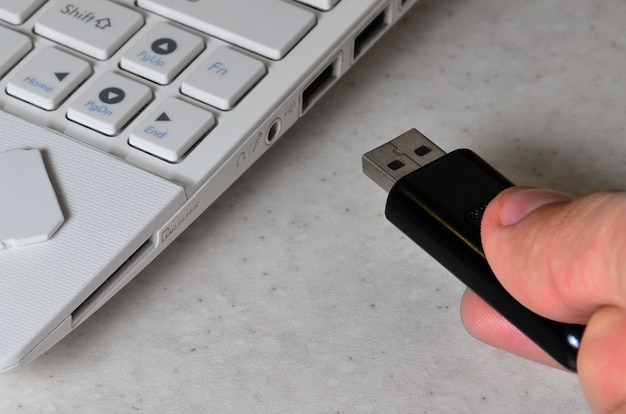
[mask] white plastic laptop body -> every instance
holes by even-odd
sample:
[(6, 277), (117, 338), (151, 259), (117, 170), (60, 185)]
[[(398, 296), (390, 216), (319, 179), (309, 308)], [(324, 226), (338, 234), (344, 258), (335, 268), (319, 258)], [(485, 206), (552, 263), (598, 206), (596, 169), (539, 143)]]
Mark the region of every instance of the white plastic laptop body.
[(22, 1), (0, 0), (0, 264), (0, 372), (34, 360), (84, 321), (156, 257), (323, 95), (379, 37), (403, 15), (416, 0), (128, 0)]

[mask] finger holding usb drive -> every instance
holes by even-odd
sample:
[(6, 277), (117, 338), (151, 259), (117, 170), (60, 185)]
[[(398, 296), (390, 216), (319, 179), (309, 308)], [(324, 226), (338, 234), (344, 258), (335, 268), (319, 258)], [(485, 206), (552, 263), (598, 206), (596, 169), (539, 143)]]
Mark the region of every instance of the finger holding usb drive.
[(364, 172), (389, 193), (385, 210), (385, 217), (469, 287), (462, 300), (461, 310), (463, 321), (469, 332), (480, 340), (533, 360), (579, 372), (581, 383), (593, 411), (599, 413), (626, 413), (626, 254), (626, 192), (597, 193), (575, 200), (565, 194), (551, 190), (517, 187), (474, 153), (464, 148), (447, 153), (414, 128), (363, 155)]
[(579, 324), (550, 319), (529, 309), (513, 297), (500, 283), (489, 265), (482, 247), (480, 230), (483, 214), (488, 203), (504, 190), (514, 186), (511, 182), (476, 154), (466, 149), (459, 149), (447, 153), (418, 131), (413, 129), (364, 154), (362, 159), (365, 174), (389, 192), (385, 209), (386, 218), (448, 270), (561, 365), (570, 370), (576, 371), (578, 351), (585, 326)]
[[(623, 345), (626, 338), (626, 192), (595, 193), (575, 200), (564, 194), (550, 190), (515, 187), (504, 191), (491, 202), (483, 215), (481, 236), (483, 246), (488, 262), (501, 283), (516, 299), (533, 311), (552, 319), (574, 323), (587, 324), (578, 355), (577, 367), (583, 387), (594, 412), (613, 412), (626, 402), (626, 350)], [(552, 365), (548, 357), (475, 294), (467, 292), (462, 300), (462, 313), (464, 324), (470, 333), (483, 341), (525, 357)]]

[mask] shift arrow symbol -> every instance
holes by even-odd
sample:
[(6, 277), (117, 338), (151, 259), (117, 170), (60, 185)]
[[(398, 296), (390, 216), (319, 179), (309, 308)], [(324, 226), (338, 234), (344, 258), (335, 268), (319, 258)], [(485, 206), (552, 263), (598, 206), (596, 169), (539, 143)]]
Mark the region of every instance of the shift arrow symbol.
[(69, 74), (68, 72), (61, 72), (63, 73), (56, 72), (55, 75), (58, 80), (62, 82)]

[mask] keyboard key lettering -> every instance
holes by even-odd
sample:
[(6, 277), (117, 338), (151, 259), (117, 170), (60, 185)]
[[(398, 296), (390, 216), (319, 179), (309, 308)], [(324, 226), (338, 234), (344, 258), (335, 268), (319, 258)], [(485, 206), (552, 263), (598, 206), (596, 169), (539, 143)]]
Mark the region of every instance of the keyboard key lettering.
[(225, 47), (220, 47), (214, 51), (201, 67), (194, 71), (183, 84), (181, 90), (185, 94), (222, 110), (229, 110), (266, 74), (266, 68), (262, 62), (244, 54)]

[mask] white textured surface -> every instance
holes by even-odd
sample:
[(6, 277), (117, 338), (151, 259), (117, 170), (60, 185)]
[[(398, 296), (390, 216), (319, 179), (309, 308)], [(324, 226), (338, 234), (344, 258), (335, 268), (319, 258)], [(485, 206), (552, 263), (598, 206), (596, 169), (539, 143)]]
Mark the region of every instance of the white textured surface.
[(18, 149), (37, 149), (41, 151), (50, 177), (66, 219), (65, 223), (49, 241), (0, 251), (0, 343), (0, 361), (3, 369), (14, 357), (21, 358), (30, 343), (34, 345), (63, 319), (92, 292), (87, 289), (97, 283), (93, 279), (99, 276), (100, 282), (114, 270), (155, 231), (154, 225), (157, 216), (170, 215), (182, 203), (182, 189), (177, 186), (127, 165), (109, 156), (73, 142), (45, 129), (32, 126), (0, 111), (0, 152)]
[(626, 144), (624, 126), (626, 31), (626, 3), (616, 0), (597, 2), (581, 0), (422, 0), (403, 22), (376, 47), (280, 142), (129, 287), (53, 350), (23, 369), (0, 376), (0, 412), (15, 413), (199, 413), (588, 413), (575, 375), (536, 365), (481, 344), (466, 335), (458, 318), (458, 303), (463, 287), (383, 219), (384, 193), (360, 172), (360, 154), (415, 126), (445, 149), (470, 146), (517, 183), (555, 187), (578, 194), (592, 190), (624, 186)]

